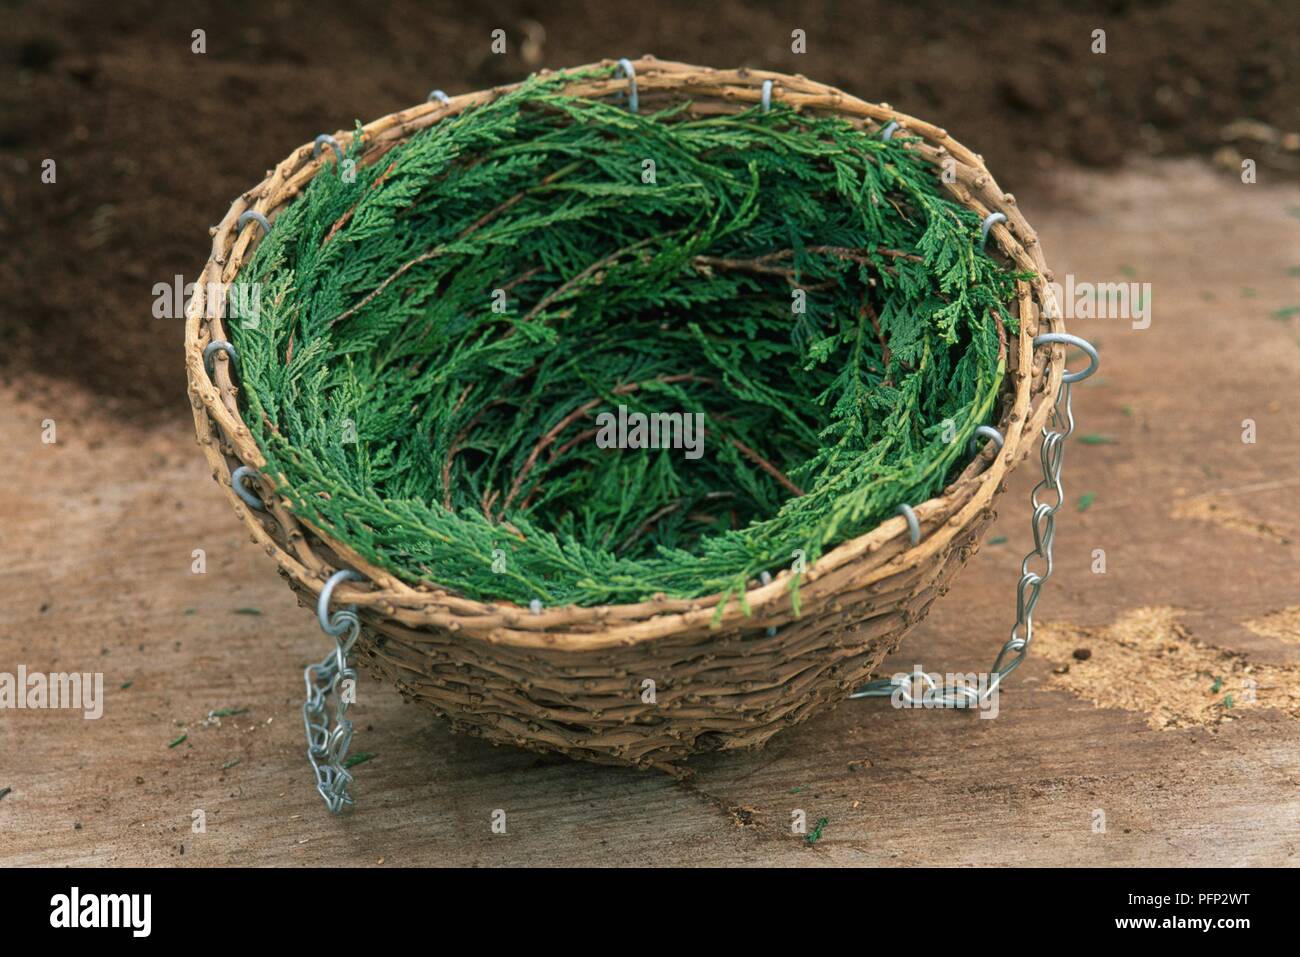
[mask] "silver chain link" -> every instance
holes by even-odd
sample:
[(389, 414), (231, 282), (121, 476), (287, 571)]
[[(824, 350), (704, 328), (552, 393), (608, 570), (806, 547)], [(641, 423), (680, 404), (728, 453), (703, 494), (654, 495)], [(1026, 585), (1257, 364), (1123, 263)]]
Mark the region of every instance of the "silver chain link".
[[(307, 755), (316, 779), (318, 791), (331, 813), (337, 813), (355, 801), (348, 790), (353, 778), (346, 766), (347, 756), (353, 733), (353, 723), (346, 717), (350, 702), (343, 686), (346, 681), (355, 690), (357, 674), (348, 664), (348, 655), (360, 632), (360, 621), (353, 606), (328, 616), (328, 604), (334, 585), (343, 580), (358, 580), (362, 576), (345, 569), (331, 577), (322, 591), (318, 607), (322, 628), (334, 640), (334, 649), (321, 662), (308, 665), (304, 672), (306, 695), (302, 710), (307, 744)], [(326, 713), (331, 697), (333, 702), (333, 719)]]
[[(903, 676), (871, 680), (849, 698), (892, 697), (896, 692), (904, 705), (913, 706), (911, 680), (918, 676), (926, 686), (925, 697), (937, 707), (953, 708), (978, 706), (997, 690), (1003, 679), (1018, 667), (1027, 656), (1033, 633), (1033, 618), (1043, 585), (1053, 574), (1053, 546), (1055, 538), (1055, 517), (1065, 500), (1061, 477), (1066, 439), (1073, 433), (1075, 426), (1071, 403), (1071, 384), (1092, 375), (1099, 364), (1095, 349), (1083, 339), (1062, 333), (1050, 333), (1035, 338), (1034, 345), (1057, 343), (1077, 345), (1089, 355), (1090, 363), (1084, 372), (1064, 374), (1051, 415), (1052, 430), (1044, 425), (1040, 454), (1043, 476), (1031, 493), (1034, 548), (1023, 559), (1017, 593), (1017, 614), (1009, 640), (1002, 646), (993, 663), (989, 679), (982, 691), (963, 683), (950, 690), (939, 692), (934, 678), (918, 670)], [(1031, 571), (1030, 566), (1035, 558), (1042, 558), (1042, 572)], [(1054, 502), (1039, 501), (1047, 491), (1054, 495)]]

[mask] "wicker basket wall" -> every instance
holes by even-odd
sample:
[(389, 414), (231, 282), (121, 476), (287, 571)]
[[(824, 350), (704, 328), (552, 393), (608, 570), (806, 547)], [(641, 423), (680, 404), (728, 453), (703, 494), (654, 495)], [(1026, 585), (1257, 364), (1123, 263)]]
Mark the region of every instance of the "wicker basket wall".
[[(242, 464), (260, 469), (265, 463), (241, 419), (236, 382), (224, 353), (216, 357), (210, 377), (202, 355), (208, 342), (230, 338), (207, 297), (211, 284), (233, 283), (262, 233), (256, 222), (236, 231), (240, 214), (255, 209), (272, 221), (331, 159), (329, 150), (313, 160), (311, 143), (300, 147), (239, 199), (212, 232), (212, 251), (186, 315), (186, 369), (198, 441), (241, 520), (303, 601), (313, 606), (327, 576), (343, 567), (355, 568), (371, 582), (342, 584), (335, 592), (336, 605), (356, 603), (362, 624), (357, 657), (374, 675), (391, 680), (402, 694), (448, 719), (454, 729), (504, 743), (600, 762), (677, 769), (674, 762), (695, 752), (759, 747), (777, 732), (834, 706), (871, 676), (976, 551), (1009, 471), (1034, 448), (1060, 384), (1065, 358), (1061, 345), (1032, 349), (1042, 316), (1060, 316), (1048, 285), (1051, 275), (1033, 230), (975, 155), (936, 126), (798, 76), (754, 70), (717, 70), (645, 58), (633, 62), (643, 112), (686, 98), (697, 114), (735, 112), (759, 103), (764, 80), (773, 80), (771, 99), (803, 110), (841, 115), (871, 132), (896, 121), (922, 157), (955, 173), (950, 193), (981, 216), (1000, 211), (1007, 219), (990, 233), (1002, 254), (1039, 278), (1018, 285), (1019, 335), (1007, 345), (1008, 371), (998, 409), (998, 427), (1006, 439), (999, 451), (990, 442), (941, 496), (913, 505), (922, 530), (921, 543), (911, 546), (906, 521), (899, 516), (827, 553), (803, 574), (801, 618), (793, 618), (787, 593), (788, 571), (748, 592), (751, 617), (733, 600), (717, 626), (712, 626), (717, 597), (599, 607), (556, 607), (532, 615), (527, 607), (471, 600), (432, 586), (403, 582), (292, 515), (265, 477), (257, 485), (267, 511), (250, 510), (231, 489), (231, 472)], [(424, 104), (380, 118), (363, 128), (363, 163), (373, 163), (416, 131), (504, 93), (496, 88)], [(627, 91), (626, 78), (571, 83), (572, 94), (608, 98)], [(644, 679), (655, 682), (655, 703), (643, 702)], [(346, 148), (353, 134), (341, 130), (333, 135)], [(1058, 317), (1049, 328), (1065, 331)]]

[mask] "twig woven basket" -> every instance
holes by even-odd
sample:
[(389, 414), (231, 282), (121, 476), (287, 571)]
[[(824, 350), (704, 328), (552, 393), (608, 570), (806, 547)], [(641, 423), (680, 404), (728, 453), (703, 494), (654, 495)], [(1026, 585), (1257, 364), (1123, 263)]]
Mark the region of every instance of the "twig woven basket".
[[(759, 747), (778, 731), (834, 706), (867, 680), (976, 551), (1009, 472), (1032, 448), (1052, 409), (1064, 368), (1063, 346), (1033, 348), (1041, 316), (1060, 316), (1047, 283), (1051, 279), (1034, 231), (974, 154), (936, 126), (798, 76), (754, 70), (717, 70), (644, 58), (633, 62), (639, 101), (652, 110), (689, 98), (696, 114), (728, 113), (751, 107), (765, 95), (802, 111), (839, 115), (872, 132), (893, 122), (918, 139), (909, 147), (944, 171), (948, 191), (981, 216), (1006, 215), (990, 233), (1002, 255), (1036, 279), (1017, 283), (1019, 336), (1007, 344), (1007, 372), (997, 412), (1001, 449), (989, 444), (937, 498), (914, 505), (922, 536), (915, 546), (901, 515), (831, 550), (802, 574), (800, 618), (793, 617), (787, 590), (789, 571), (747, 592), (749, 615), (733, 600), (715, 623), (718, 596), (611, 606), (546, 608), (539, 615), (515, 604), (478, 602), (432, 586), (405, 583), (291, 514), (266, 478), (257, 483), (266, 510), (250, 509), (231, 487), (232, 470), (266, 464), (241, 418), (237, 379), (224, 355), (205, 364), (204, 348), (228, 337), (219, 309), (206, 300), (212, 289), (235, 282), (262, 233), (255, 222), (236, 228), (242, 214), (252, 210), (272, 220), (330, 160), (304, 144), (239, 199), (212, 232), (212, 252), (186, 313), (186, 367), (198, 441), (244, 523), (304, 602), (314, 604), (328, 576), (346, 567), (358, 570), (370, 582), (341, 584), (333, 598), (356, 605), (362, 628), (355, 653), (371, 672), (450, 721), (454, 729), (504, 743), (600, 762), (675, 769), (674, 762), (695, 752)], [(503, 94), (498, 88), (419, 105), (363, 126), (360, 163), (370, 164), (421, 129)], [(598, 99), (627, 93), (627, 78), (573, 81), (566, 92)], [(333, 137), (346, 147), (354, 134), (340, 130)], [(643, 693), (646, 678), (654, 682), (653, 702)]]

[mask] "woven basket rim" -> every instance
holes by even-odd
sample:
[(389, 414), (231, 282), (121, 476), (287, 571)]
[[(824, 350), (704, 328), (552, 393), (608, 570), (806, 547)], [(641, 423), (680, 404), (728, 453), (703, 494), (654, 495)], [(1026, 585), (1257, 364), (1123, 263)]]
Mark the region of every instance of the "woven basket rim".
[[(318, 595), (327, 577), (346, 566), (370, 578), (369, 583), (342, 583), (333, 596), (339, 604), (356, 604), (363, 612), (439, 626), (487, 641), (521, 647), (581, 650), (626, 645), (746, 619), (753, 625), (781, 624), (793, 618), (786, 593), (793, 572), (787, 569), (744, 593), (749, 615), (734, 598), (715, 620), (720, 593), (693, 599), (654, 598), (638, 603), (543, 608), (539, 615), (509, 601), (479, 601), (431, 584), (413, 585), (375, 566), (319, 528), (290, 513), (282, 495), (272, 489), (264, 499), (270, 511), (255, 513), (240, 500), (231, 484), (232, 468), (244, 465), (260, 470), (266, 463), (243, 421), (228, 363), (220, 354), (210, 378), (202, 355), (209, 342), (229, 339), (219, 309), (210, 306), (206, 295), (233, 282), (261, 234), (255, 222), (237, 230), (239, 216), (250, 210), (268, 217), (292, 201), (329, 160), (329, 150), (314, 159), (312, 142), (296, 148), (257, 185), (237, 198), (219, 224), (211, 228), (212, 248), (187, 309), (185, 339), (187, 381), (198, 440), (218, 481), (255, 540), (278, 562), (281, 572)], [(753, 69), (718, 70), (644, 56), (632, 61), (641, 101), (690, 97), (697, 112), (735, 112), (760, 102), (766, 80), (771, 82), (770, 97), (800, 110), (839, 114), (873, 132), (892, 122), (917, 139), (908, 144), (929, 162), (952, 169), (954, 182), (943, 181), (954, 198), (982, 216), (1001, 212), (1007, 219), (989, 231), (1002, 254), (1035, 278), (1016, 282), (1020, 327), (1015, 342), (1006, 343), (1007, 370), (999, 400), (1002, 411), (997, 425), (1005, 440), (992, 456), (985, 447), (939, 495), (912, 507), (923, 531), (920, 543), (910, 546), (907, 520), (900, 515), (832, 548), (802, 572), (801, 591), (820, 582), (822, 592), (877, 586), (910, 567), (940, 560), (960, 532), (989, 507), (1011, 469), (1027, 455), (1052, 409), (1065, 367), (1064, 346), (1033, 347), (1041, 310), (1053, 332), (1065, 331), (1038, 237), (1017, 208), (1014, 196), (999, 189), (980, 156), (955, 141), (941, 127), (800, 76)], [(513, 84), (429, 102), (383, 116), (361, 127), (361, 164), (371, 164), (419, 130), (519, 87)], [(626, 77), (571, 80), (565, 91), (597, 99), (626, 91)], [(541, 75), (561, 75), (614, 67), (620, 61), (607, 60)], [(332, 135), (345, 150), (357, 132), (338, 130)]]

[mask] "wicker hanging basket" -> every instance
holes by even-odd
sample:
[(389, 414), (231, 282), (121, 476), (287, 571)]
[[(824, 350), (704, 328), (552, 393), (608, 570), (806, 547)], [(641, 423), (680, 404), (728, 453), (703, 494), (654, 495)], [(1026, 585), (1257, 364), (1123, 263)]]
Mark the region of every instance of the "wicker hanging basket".
[[(262, 234), (256, 213), (270, 222), (332, 158), (310, 144), (300, 147), (236, 202), (212, 232), (212, 250), (186, 314), (186, 368), (198, 440), (240, 518), (305, 604), (315, 604), (327, 579), (342, 569), (354, 569), (368, 581), (339, 583), (333, 600), (355, 605), (361, 626), (354, 652), (375, 676), (391, 680), (402, 694), (448, 719), (454, 729), (503, 743), (595, 761), (675, 770), (674, 762), (696, 752), (759, 747), (777, 732), (834, 706), (869, 679), (977, 550), (1009, 471), (1029, 453), (1050, 414), (1065, 369), (1063, 347), (1033, 347), (1041, 316), (1058, 317), (1046, 264), (1033, 229), (975, 155), (938, 127), (798, 76), (754, 70), (717, 70), (644, 58), (609, 79), (573, 81), (567, 92), (588, 97), (628, 96), (631, 71), (643, 110), (689, 99), (696, 114), (736, 112), (767, 100), (848, 119), (872, 133), (890, 125), (918, 139), (909, 147), (948, 174), (942, 178), (956, 199), (981, 215), (1004, 214), (990, 233), (1002, 255), (1037, 279), (1018, 283), (1019, 336), (1007, 344), (1007, 370), (996, 416), (1003, 444), (988, 443), (939, 497), (913, 505), (920, 537), (903, 514), (833, 549), (803, 572), (800, 617), (794, 618), (787, 592), (789, 570), (747, 592), (749, 616), (734, 599), (715, 624), (718, 596), (611, 606), (536, 608), (472, 600), (432, 586), (403, 582), (293, 515), (264, 477), (250, 483), (265, 507), (249, 507), (250, 487), (232, 488), (232, 472), (266, 464), (240, 417), (237, 368), (213, 344), (230, 338), (209, 294), (236, 280)], [(360, 163), (373, 163), (419, 130), (503, 94), (495, 89), (429, 101), (364, 126)], [(354, 134), (342, 130), (332, 135), (346, 148)]]

